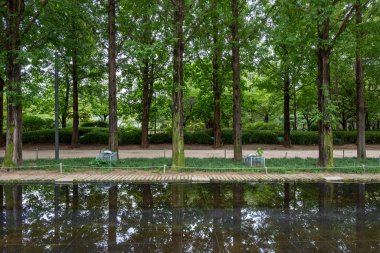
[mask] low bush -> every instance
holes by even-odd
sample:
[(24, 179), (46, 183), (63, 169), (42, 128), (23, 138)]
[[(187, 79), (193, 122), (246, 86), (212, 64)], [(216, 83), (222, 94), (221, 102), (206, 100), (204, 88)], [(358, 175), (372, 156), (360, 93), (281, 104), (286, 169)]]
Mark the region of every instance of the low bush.
[(233, 133), (232, 129), (222, 129), (222, 143), (225, 144), (233, 144)]
[(80, 137), (80, 143), (83, 144), (108, 144), (108, 131), (91, 131), (84, 134), (84, 135)]
[(366, 143), (371, 144), (380, 144), (380, 131), (367, 131), (366, 134)]
[(242, 139), (243, 144), (278, 144), (278, 138), (277, 138), (280, 134), (275, 131), (246, 131), (248, 130), (244, 131), (243, 130)]
[(250, 130), (281, 130), (282, 128), (282, 126), (274, 123), (260, 122), (255, 122), (253, 123), (247, 123), (244, 128)]
[(46, 118), (42, 118), (38, 116), (34, 116), (26, 115), (24, 116), (23, 117), (23, 131), (26, 132), (40, 130), (46, 129), (50, 129), (54, 128), (55, 121), (53, 120), (55, 119)]
[[(249, 130), (245, 129), (242, 133), (242, 144), (280, 144), (280, 139), (283, 135), (282, 131), (256, 130)], [(81, 144), (108, 144), (108, 129), (95, 127), (83, 127), (79, 129), (80, 141)], [(39, 130), (26, 132), (23, 133), (23, 143), (54, 143), (54, 129)], [(209, 145), (213, 144), (213, 135), (211, 129), (188, 132), (184, 132), (184, 140), (186, 144), (200, 144)], [(295, 145), (317, 145), (319, 140), (318, 132), (314, 131), (291, 131), (291, 143)], [(119, 145), (139, 145), (141, 142), (141, 131), (134, 129), (120, 129), (119, 130)], [(356, 131), (334, 131), (334, 142), (336, 145), (347, 144), (356, 144)], [(171, 132), (163, 132), (149, 135), (149, 143), (154, 144), (170, 144), (172, 140)], [(71, 144), (72, 130), (71, 128), (60, 129), (59, 136), (61, 144)], [(369, 144), (380, 144), (380, 131), (368, 131), (366, 134), (366, 142)], [(233, 144), (233, 133), (232, 129), (222, 129), (222, 140), (223, 144)], [(5, 140), (5, 133), (3, 135)]]
[(122, 145), (129, 145), (134, 144), (136, 145), (141, 144), (141, 131), (139, 130), (123, 130), (119, 131), (119, 144)]
[(211, 135), (205, 131), (204, 131), (200, 130), (202, 131), (186, 132), (184, 134), (184, 140), (185, 144), (204, 144), (209, 145), (213, 144), (213, 139)]
[(290, 140), (291, 138), (291, 143), (297, 145), (309, 145), (318, 144), (319, 140), (319, 137), (318, 132), (313, 131), (307, 132), (309, 131), (292, 131), (291, 133)]
[(154, 144), (167, 144), (172, 142), (172, 137), (171, 133), (165, 132), (161, 132), (163, 133), (158, 133), (150, 135), (149, 138), (149, 143)]
[(99, 120), (97, 121), (83, 122), (81, 125), (81, 127), (93, 127), (104, 128), (108, 128), (108, 123), (107, 121)]

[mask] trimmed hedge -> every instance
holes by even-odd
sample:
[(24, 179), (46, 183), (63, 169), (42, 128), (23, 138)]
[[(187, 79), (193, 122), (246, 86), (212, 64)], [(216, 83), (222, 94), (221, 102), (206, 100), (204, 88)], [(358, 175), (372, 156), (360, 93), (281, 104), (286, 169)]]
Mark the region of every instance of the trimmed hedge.
[(108, 128), (108, 124), (109, 125), (107, 121), (100, 120), (98, 121), (83, 122), (81, 125), (81, 127), (91, 127), (104, 128)]
[(41, 130), (46, 129), (50, 129), (54, 128), (54, 123), (55, 123), (54, 119), (46, 118), (42, 118), (38, 116), (37, 116), (28, 115), (23, 117), (23, 124), (22, 122), (24, 132)]
[[(280, 144), (283, 135), (282, 131), (258, 130), (250, 130), (244, 129), (242, 132), (242, 144)], [(108, 128), (90, 127), (83, 127), (79, 129), (80, 141), (81, 144), (108, 144)], [(46, 129), (27, 132), (23, 132), (23, 143), (54, 143), (54, 129)], [(188, 132), (184, 132), (184, 138), (185, 144), (200, 144), (209, 145), (213, 144), (213, 135), (211, 129)], [(314, 131), (291, 131), (291, 143), (297, 145), (317, 145), (319, 138), (318, 132)], [(134, 129), (119, 129), (119, 145), (139, 145), (141, 142), (141, 131)], [(334, 131), (334, 142), (336, 145), (349, 144), (356, 144), (356, 132), (352, 131)], [(171, 132), (163, 132), (149, 135), (149, 143), (154, 144), (168, 144), (172, 142)], [(369, 144), (380, 144), (380, 131), (366, 131), (366, 142)], [(71, 144), (72, 128), (60, 129), (59, 137), (62, 144)], [(232, 129), (222, 129), (222, 140), (223, 144), (233, 144), (233, 134)]]

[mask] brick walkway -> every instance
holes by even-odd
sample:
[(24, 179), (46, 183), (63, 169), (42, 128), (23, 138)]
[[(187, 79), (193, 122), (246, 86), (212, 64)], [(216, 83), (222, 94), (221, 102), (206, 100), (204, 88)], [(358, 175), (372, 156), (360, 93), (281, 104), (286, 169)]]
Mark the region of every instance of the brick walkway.
[(380, 173), (374, 174), (367, 173), (359, 174), (337, 173), (310, 173), (280, 174), (272, 173), (268, 174), (260, 173), (194, 173), (170, 173), (137, 171), (126, 171), (116, 170), (109, 172), (85, 172), (65, 173), (61, 174), (57, 172), (37, 171), (30, 171), (0, 172), (0, 183), (52, 183), (61, 184), (84, 183), (90, 182), (93, 183), (119, 183), (126, 182), (149, 183), (163, 182), (178, 183), (198, 183), (221, 182), (373, 182), (380, 183)]

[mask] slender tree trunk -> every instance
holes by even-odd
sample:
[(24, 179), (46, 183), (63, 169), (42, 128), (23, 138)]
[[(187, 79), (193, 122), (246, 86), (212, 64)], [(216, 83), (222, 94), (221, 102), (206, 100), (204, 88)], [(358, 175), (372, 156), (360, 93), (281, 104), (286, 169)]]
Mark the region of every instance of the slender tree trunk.
[(69, 103), (70, 91), (70, 82), (68, 77), (66, 74), (66, 80), (65, 78), (66, 86), (64, 102), (64, 105), (62, 109), (62, 128), (66, 128), (67, 126), (67, 119)]
[(24, 14), (24, 0), (9, 0), (5, 2), (7, 7), (6, 27), (6, 31), (8, 39), (7, 48), (7, 68), (8, 90), (11, 95), (7, 99), (8, 114), (7, 115), (7, 135), (5, 157), (3, 167), (11, 167), (14, 165), (22, 165), (22, 104), (21, 81), (21, 65), (19, 62), (19, 53), (21, 49), (20, 28), (21, 20)]
[(149, 72), (150, 74), (149, 67), (149, 61), (147, 58), (145, 61), (144, 59), (143, 76), (143, 103), (142, 124), (141, 148), (146, 148), (149, 146), (148, 139), (149, 122), (150, 106), (150, 79)]
[(294, 117), (293, 126), (293, 130), (297, 130), (297, 108), (296, 91), (296, 86), (294, 82), (293, 84), (293, 119)]
[(109, 70), (108, 68), (109, 74), (109, 147), (111, 151), (118, 152), (118, 143), (117, 120), (117, 100), (116, 95), (117, 91), (116, 76), (116, 27), (115, 23), (116, 7), (116, 0), (109, 0), (108, 13), (109, 23), (108, 21), (109, 43), (108, 52)]
[(333, 115), (329, 108), (331, 102), (330, 91), (330, 67), (329, 63), (330, 57), (330, 53), (331, 49), (326, 46), (328, 40), (329, 42), (329, 32), (330, 28), (329, 19), (325, 18), (321, 25), (318, 26), (318, 36), (319, 40), (317, 52), (318, 76), (318, 106), (321, 117), (319, 121), (319, 152), (318, 165), (322, 167), (334, 167), (333, 152), (333, 137), (332, 128), (331, 124)]
[[(221, 59), (221, 51), (219, 47), (219, 34), (217, 20), (218, 22), (218, 15), (215, 10), (213, 18), (212, 16), (213, 42), (212, 64), (213, 68), (213, 77), (212, 81), (213, 85), (214, 101), (214, 120), (213, 124), (214, 144), (214, 148), (218, 148), (222, 146), (221, 131), (221, 110), (220, 106), (221, 94), (221, 90), (219, 78), (219, 63)], [(217, 0), (214, 0), (214, 5), (217, 6)]]
[(183, 65), (184, 43), (183, 27), (184, 17), (184, 0), (173, 0), (174, 10), (175, 42), (173, 50), (173, 66), (174, 74), (173, 79), (172, 124), (172, 166), (174, 169), (184, 167), (185, 165), (184, 148), (183, 119)]
[(242, 143), (241, 120), (241, 100), (240, 77), (240, 48), (238, 35), (239, 33), (239, 0), (231, 0), (232, 16), (231, 34), (232, 44), (232, 61), (233, 83), (233, 129), (234, 151), (234, 161), (242, 161)]
[(289, 70), (287, 66), (284, 75), (284, 85), (283, 89), (284, 93), (284, 141), (283, 145), (286, 147), (290, 147), (291, 146), (290, 133), (290, 92), (289, 94), (290, 86), (290, 81)]
[(357, 124), (356, 122), (357, 128), (357, 159), (365, 159), (366, 157), (365, 129), (365, 112), (364, 89), (363, 70), (362, 57), (361, 46), (362, 48), (363, 33), (360, 29), (359, 25), (360, 26), (362, 22), (362, 7), (361, 0), (356, 0), (356, 26), (357, 24), (356, 33), (356, 91), (356, 108), (357, 118), (356, 116)]
[(72, 58), (72, 72), (73, 92), (73, 123), (72, 136), (71, 147), (74, 148), (79, 147), (79, 111), (78, 106), (79, 108), (78, 97), (78, 69), (76, 51), (75, 49)]
[(4, 91), (5, 81), (0, 76), (0, 146), (3, 146), (4, 142), (3, 137), (3, 132), (4, 114)]

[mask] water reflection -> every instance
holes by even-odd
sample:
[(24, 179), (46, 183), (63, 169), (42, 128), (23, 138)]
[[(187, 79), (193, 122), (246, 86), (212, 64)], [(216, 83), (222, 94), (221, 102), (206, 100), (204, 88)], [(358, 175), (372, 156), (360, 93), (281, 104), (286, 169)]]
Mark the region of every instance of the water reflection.
[(278, 184), (213, 184), (120, 184), (116, 185), (76, 184), (69, 186), (39, 185), (0, 185), (0, 250), (5, 252), (184, 252), (377, 252), (380, 247), (380, 184), (294, 184), (290, 183)]

